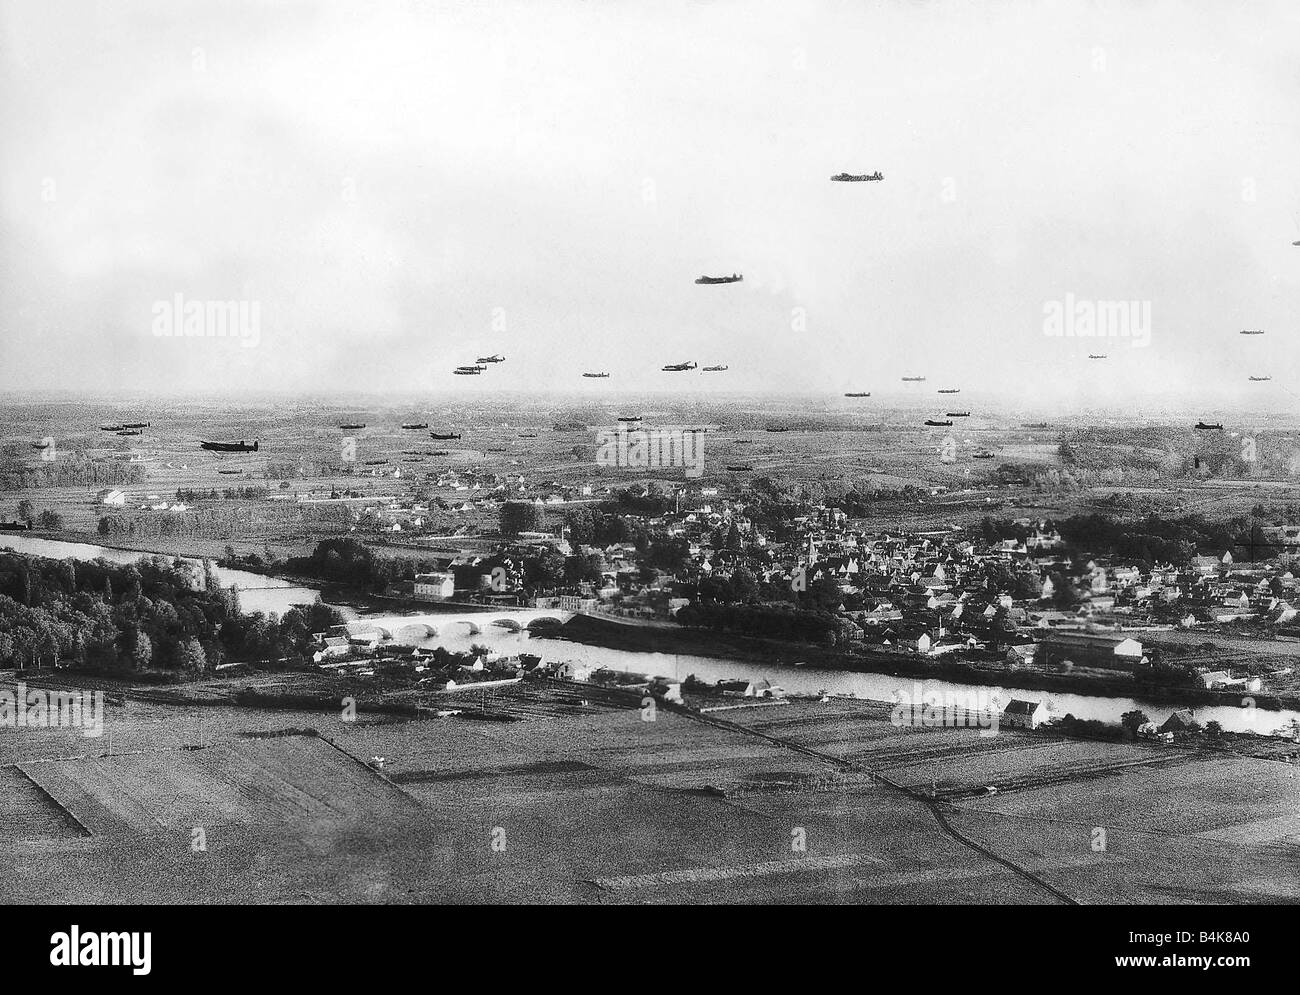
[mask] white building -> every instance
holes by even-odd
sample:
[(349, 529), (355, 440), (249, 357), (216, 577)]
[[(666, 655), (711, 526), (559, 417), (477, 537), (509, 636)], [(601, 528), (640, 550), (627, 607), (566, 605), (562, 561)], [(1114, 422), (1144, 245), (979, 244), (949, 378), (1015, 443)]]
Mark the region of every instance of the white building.
[(423, 600), (448, 600), (454, 595), (454, 575), (449, 572), (436, 572), (416, 575), (414, 583), (414, 597)]

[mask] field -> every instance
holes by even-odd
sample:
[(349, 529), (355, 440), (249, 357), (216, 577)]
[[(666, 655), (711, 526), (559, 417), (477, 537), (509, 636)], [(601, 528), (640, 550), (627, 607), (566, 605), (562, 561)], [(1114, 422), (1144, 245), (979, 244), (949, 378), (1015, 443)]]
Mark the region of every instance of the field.
[[(880, 502), (876, 514), (890, 529), (973, 523), (986, 514), (1057, 516), (1093, 509), (1116, 492), (1142, 500), (1145, 510), (1246, 512), (1257, 502), (1287, 502), (1293, 490), (1246, 478), (1096, 487), (1038, 495), (1029, 487), (998, 485), (998, 467), (1035, 472), (1063, 467), (1057, 450), (1077, 426), (1057, 424), (1026, 428), (1020, 413), (982, 408), (979, 399), (886, 400), (733, 396), (707, 402), (679, 395), (621, 395), (611, 392), (607, 400), (509, 394), (454, 403), (423, 398), (235, 405), (206, 399), (183, 405), (151, 399), (98, 404), (8, 403), (0, 437), (0, 475), (90, 460), (137, 467), (143, 478), (123, 487), (136, 514), (140, 505), (175, 499), (176, 491), (263, 487), (289, 503), (221, 497), (195, 506), (253, 513), (252, 524), (216, 535), (117, 537), (110, 544), (167, 552), (218, 556), (228, 543), (241, 552), (305, 553), (319, 537), (345, 527), (302, 519), (294, 497), (311, 498), (315, 511), (414, 497), (457, 505), (485, 492), (437, 486), (439, 472), (456, 470), (523, 478), (530, 494), (564, 486), (691, 482), (728, 492), (760, 475), (844, 489), (947, 488), (929, 501)], [(686, 479), (683, 468), (648, 470), (596, 465), (596, 431), (629, 412), (641, 415), (645, 429), (705, 428), (703, 477)], [(19, 499), (62, 514), (67, 538), (93, 538), (103, 509), (94, 505), (97, 484), (13, 488), (0, 496), (0, 518), (12, 515)], [(430, 512), (426, 534), (471, 534), (495, 528), (492, 512)], [(1149, 451), (1138, 444), (1150, 432), (1133, 427), (1133, 443), (1091, 448), (1089, 459), (1123, 461)], [(1187, 456), (1209, 444), (1177, 423), (1162, 430), (1167, 449)], [(220, 454), (199, 450), (200, 439), (259, 441), (258, 453)], [(950, 430), (921, 424), (954, 404), (973, 413)], [(128, 421), (152, 422), (139, 437), (121, 437), (98, 427)], [(464, 436), (461, 440), (433, 441), (426, 430), (402, 430), (410, 420)], [(362, 494), (360, 498), (330, 503), (333, 492)], [(32, 442), (53, 440), (48, 453), (35, 451)], [(994, 452), (994, 460), (973, 459), (980, 447)], [(944, 456), (945, 438), (952, 436), (952, 459)], [(364, 423), (365, 429), (342, 430), (349, 423)], [(1122, 441), (1126, 428), (1109, 430)]]
[[(206, 705), (141, 700), (129, 689), (106, 710), (104, 739), (87, 739), (74, 730), (0, 729), (0, 851), (10, 866), (0, 897), (8, 901), (499, 902), (857, 902), (980, 903), (1060, 901), (1053, 888), (1080, 902), (1293, 900), (1299, 897), (1299, 784), (1286, 764), (1147, 745), (1073, 742), (1022, 732), (894, 728), (882, 706), (841, 700), (730, 710), (699, 718), (662, 710), (646, 722), (638, 709), (595, 697), (586, 708), (546, 710), (535, 688), (521, 722), (367, 716), (349, 724), (333, 711), (246, 709), (219, 702), (206, 686), (193, 691)], [(873, 773), (914, 787), (912, 795), (892, 787)], [(1105, 849), (1094, 849), (1095, 826), (1105, 829)], [(993, 781), (1003, 786), (997, 796), (978, 796)], [(202, 830), (207, 849), (194, 850), (195, 829)]]

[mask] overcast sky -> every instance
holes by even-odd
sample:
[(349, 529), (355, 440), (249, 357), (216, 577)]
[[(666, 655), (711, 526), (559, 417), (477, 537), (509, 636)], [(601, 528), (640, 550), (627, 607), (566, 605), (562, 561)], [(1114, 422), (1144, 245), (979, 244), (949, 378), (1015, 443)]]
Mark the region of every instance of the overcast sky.
[[(1124, 404), (1137, 395), (1204, 396), (1215, 403), (1292, 408), (1300, 398), (1300, 86), (1300, 5), (1196, 3), (571, 2), (331, 3), (3, 0), (0, 28), (0, 391), (48, 387), (176, 391), (386, 389), (488, 393), (497, 387), (605, 391), (662, 387), (899, 392), (901, 376), (1071, 408)], [(1064, 299), (1150, 301), (1150, 346), (1045, 336), (1044, 307)], [(156, 337), (154, 302), (184, 299), (256, 301), (262, 326), (255, 348), (233, 340)], [(492, 352), (509, 358), (480, 378), (451, 377), (450, 368)], [(729, 364), (727, 374), (661, 374), (663, 363)], [(742, 284), (697, 287), (697, 275), (743, 272)], [(839, 171), (884, 173), (881, 183), (829, 183)], [(610, 381), (582, 381), (582, 370), (611, 372)]]

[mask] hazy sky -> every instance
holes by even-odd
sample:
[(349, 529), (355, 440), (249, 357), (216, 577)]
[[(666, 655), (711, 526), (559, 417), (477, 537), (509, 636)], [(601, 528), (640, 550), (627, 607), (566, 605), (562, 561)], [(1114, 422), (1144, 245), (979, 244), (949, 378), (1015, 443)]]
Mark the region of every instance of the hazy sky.
[[(488, 393), (498, 387), (600, 391), (658, 388), (906, 391), (902, 376), (1038, 402), (1121, 407), (1137, 395), (1202, 395), (1214, 403), (1286, 408), (1300, 401), (1300, 99), (1300, 6), (1295, 3), (1032, 3), (568, 2), (330, 3), (2, 0), (0, 25), (0, 391), (58, 387), (168, 391), (385, 389)], [(1150, 345), (1045, 336), (1044, 306), (1075, 299), (1150, 301)], [(256, 347), (221, 338), (165, 338), (154, 335), (154, 303), (184, 299), (256, 301), (262, 322)], [(451, 377), (450, 368), (495, 351), (509, 359), (480, 378)], [(728, 374), (659, 373), (665, 362), (728, 363)], [(695, 286), (698, 274), (744, 272), (740, 285)], [(883, 183), (829, 183), (839, 171), (884, 173)], [(582, 370), (609, 370), (610, 381), (582, 381)]]

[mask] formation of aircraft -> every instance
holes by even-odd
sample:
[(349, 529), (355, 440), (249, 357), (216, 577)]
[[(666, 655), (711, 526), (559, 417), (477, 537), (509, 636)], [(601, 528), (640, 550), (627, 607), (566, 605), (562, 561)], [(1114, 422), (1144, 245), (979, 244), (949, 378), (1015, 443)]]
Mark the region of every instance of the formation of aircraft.
[(459, 375), (463, 376), (472, 375), (480, 375), (487, 370), (489, 364), (497, 364), (505, 361), (505, 356), (498, 354), (484, 357), (478, 357), (475, 364), (471, 365), (462, 365), (457, 367), (452, 371), (454, 375)]

